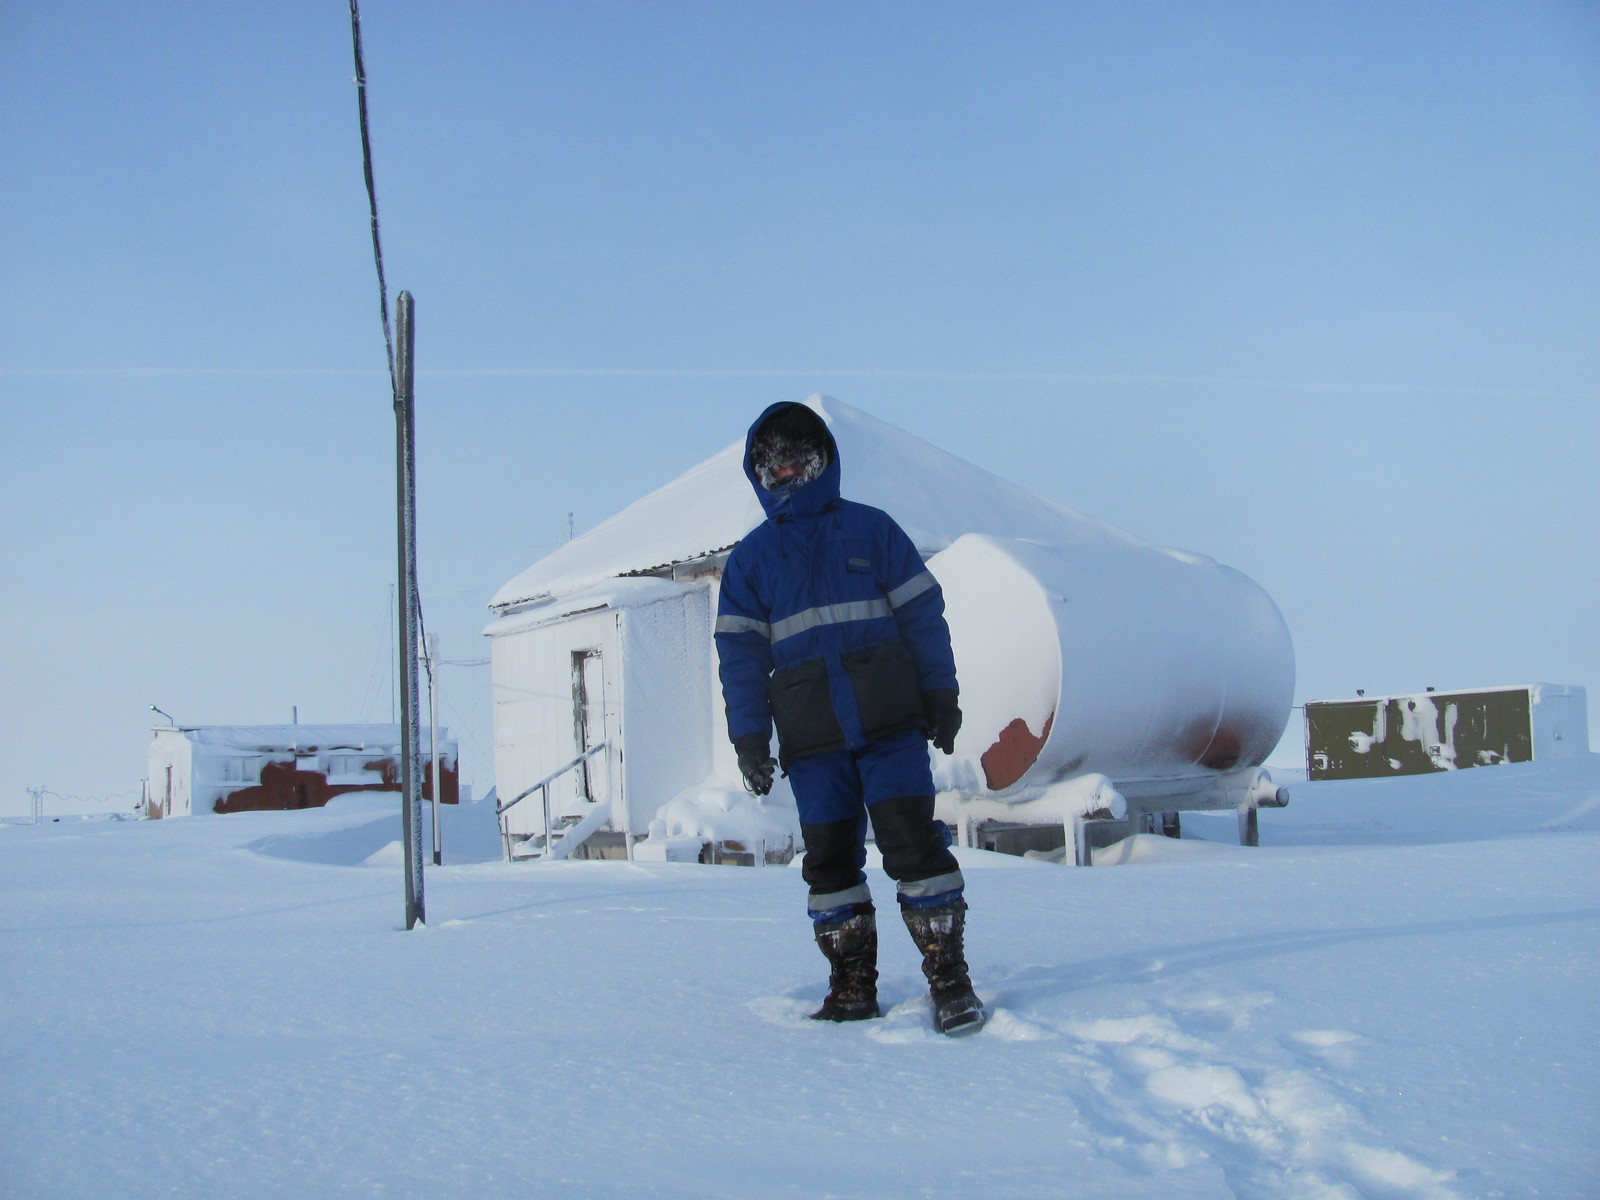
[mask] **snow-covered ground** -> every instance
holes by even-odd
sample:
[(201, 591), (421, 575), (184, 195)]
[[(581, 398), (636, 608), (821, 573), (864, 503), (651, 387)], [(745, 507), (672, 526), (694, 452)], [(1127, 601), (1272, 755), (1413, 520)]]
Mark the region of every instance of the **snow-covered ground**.
[(1186, 841), (1140, 837), (1101, 854), (1126, 866), (1085, 870), (968, 852), (970, 960), (993, 1019), (980, 1036), (952, 1041), (931, 1033), (916, 962), (881, 872), (872, 880), (884, 907), (884, 1020), (836, 1027), (804, 1020), (826, 977), (809, 935), (797, 871), (614, 863), (500, 864), (492, 817), (481, 804), (449, 814), (445, 867), (427, 873), (428, 927), (405, 933), (394, 802), (351, 796), (321, 810), (143, 822), (72, 822), (0, 827), (0, 1196), (35, 1197), (652, 1197), (1028, 1197), (1307, 1200), (1596, 1197), (1600, 1180), (1600, 755), (1384, 782), (1296, 785), (1290, 808), (1262, 813), (1260, 849), (1232, 846), (1233, 820), (1186, 815)]

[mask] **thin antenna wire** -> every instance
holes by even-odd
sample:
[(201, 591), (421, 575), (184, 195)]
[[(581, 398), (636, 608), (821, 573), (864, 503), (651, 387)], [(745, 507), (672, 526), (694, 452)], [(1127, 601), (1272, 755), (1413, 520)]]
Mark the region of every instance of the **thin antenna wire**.
[(426, 922), (423, 887), (423, 859), (420, 836), (421, 819), (416, 687), (417, 637), (422, 624), (416, 570), (414, 415), (414, 312), (410, 293), (402, 290), (396, 299), (400, 339), (398, 350), (390, 322), (370, 140), (365, 73), (358, 0), (349, 0), (365, 184), (368, 196), (374, 260), (379, 282), (380, 307), (396, 422), (398, 555), (404, 611), (399, 659), (402, 700), (402, 822), (406, 851), (406, 930)]
[(381, 245), (369, 130), (364, 61), (362, 46), (358, 0), (350, 0), (351, 25), (358, 97), (358, 104), (365, 184), (369, 200), (370, 222), (374, 256), (380, 292), (380, 308), (392, 394), (398, 396), (394, 350)]
[[(350, 0), (352, 38), (358, 97), (358, 107), (362, 149), (364, 179), (369, 202), (370, 223), (374, 258), (380, 293), (380, 313), (384, 335), (392, 395), (399, 403), (399, 390), (396, 361), (387, 295), (370, 139), (365, 73), (358, 0)], [(412, 596), (423, 633), (420, 597), (414, 584)]]

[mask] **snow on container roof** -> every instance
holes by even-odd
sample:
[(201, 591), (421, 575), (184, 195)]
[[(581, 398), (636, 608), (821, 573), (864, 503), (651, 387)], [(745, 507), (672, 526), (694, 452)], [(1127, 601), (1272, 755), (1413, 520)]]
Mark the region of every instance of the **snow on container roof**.
[[(945, 548), (965, 533), (982, 533), (1054, 544), (1144, 544), (1138, 538), (1026, 490), (894, 426), (830, 397), (816, 394), (805, 401), (827, 423), (839, 447), (844, 497), (886, 510), (902, 526), (925, 557)], [(501, 614), (525, 604), (574, 593), (611, 578), (662, 569), (726, 551), (765, 518), (742, 468), (743, 434), (729, 446), (542, 559), (504, 585), (489, 602)]]
[(694, 590), (691, 585), (653, 577), (631, 577), (605, 580), (591, 588), (538, 603), (514, 608), (509, 614), (490, 622), (483, 632), (490, 635), (504, 635), (571, 617), (578, 617), (605, 610), (613, 611), (641, 607)]
[(1427, 696), (1445, 699), (1465, 694), (1472, 695), (1491, 692), (1530, 692), (1536, 704), (1547, 693), (1553, 696), (1567, 696), (1576, 693), (1585, 693), (1585, 689), (1578, 685), (1559, 685), (1547, 683), (1534, 683), (1446, 689), (1428, 687), (1422, 692), (1408, 692), (1379, 695), (1360, 695), (1344, 698), (1308, 701), (1313, 704), (1371, 704), (1377, 701), (1403, 700)]
[[(179, 727), (175, 730), (196, 745), (258, 752), (323, 751), (343, 750), (364, 751), (390, 750), (399, 747), (402, 739), (400, 725), (391, 723), (320, 725), (295, 724), (285, 725), (218, 726)], [(451, 739), (448, 730), (440, 728), (441, 747)], [(172, 732), (171, 727), (155, 726), (155, 733)], [(429, 731), (425, 727), (421, 733), (422, 744), (426, 745)]]

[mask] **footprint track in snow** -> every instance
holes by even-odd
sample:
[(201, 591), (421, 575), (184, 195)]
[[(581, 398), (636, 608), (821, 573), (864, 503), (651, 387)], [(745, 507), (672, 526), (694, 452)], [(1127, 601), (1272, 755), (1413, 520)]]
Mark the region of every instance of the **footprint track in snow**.
[[(1038, 1043), (1039, 1065), (1071, 1079), (1067, 1090), (1094, 1150), (1142, 1178), (1195, 1168), (1216, 1169), (1238, 1200), (1464, 1200), (1450, 1173), (1380, 1143), (1356, 1107), (1339, 1096), (1336, 1073), (1353, 1065), (1365, 1039), (1347, 1030), (1313, 1029), (1254, 1039), (1250, 1031), (1259, 1013), (1276, 1002), (1265, 993), (1177, 992), (1131, 1014), (1053, 1021), (1002, 990), (980, 993), (991, 1015), (978, 1037), (952, 1042), (933, 1031), (929, 1000), (908, 986), (884, 988), (884, 1017), (851, 1028), (823, 1027), (881, 1045)], [(750, 1000), (749, 1011), (774, 1025), (819, 1031), (809, 1016), (816, 997), (793, 995)]]
[[(1275, 1042), (1245, 1053), (1229, 1051), (1184, 1029), (1185, 1018), (1211, 1032), (1218, 1004), (1204, 999), (1172, 1002), (1170, 1011), (1061, 1023), (1068, 1049), (1059, 1056), (1064, 1069), (1080, 1074), (1090, 1093), (1080, 1103), (1081, 1116), (1101, 1133), (1095, 1149), (1132, 1169), (1155, 1172), (1212, 1163), (1241, 1200), (1461, 1200), (1450, 1174), (1376, 1142), (1359, 1113), (1312, 1074), (1285, 1062), (1286, 1054)], [(1330, 1066), (1342, 1066), (1360, 1037), (1343, 1031), (1309, 1030), (1287, 1040)], [(1270, 997), (1239, 997), (1229, 1033), (1249, 1027), (1249, 1013), (1271, 1001)]]

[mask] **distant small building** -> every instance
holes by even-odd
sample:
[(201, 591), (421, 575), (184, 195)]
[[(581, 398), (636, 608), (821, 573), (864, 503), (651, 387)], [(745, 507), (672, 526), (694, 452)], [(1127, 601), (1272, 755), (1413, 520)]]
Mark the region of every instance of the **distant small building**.
[[(207, 812), (225, 813), (319, 807), (336, 795), (362, 791), (400, 793), (401, 728), (398, 724), (155, 727), (149, 752), (144, 815), (157, 818)], [(440, 802), (453, 804), (459, 801), (458, 751), (456, 741), (440, 730)], [(426, 727), (421, 740), (423, 797), (431, 801), (431, 755)]]
[(1534, 684), (1451, 691), (1308, 702), (1305, 707), (1308, 778), (1312, 780), (1370, 778), (1418, 774), (1545, 759), (1589, 752), (1586, 693), (1582, 686)]

